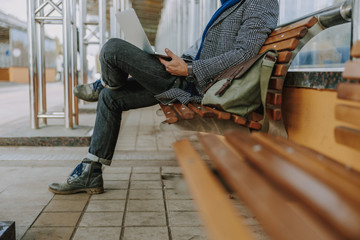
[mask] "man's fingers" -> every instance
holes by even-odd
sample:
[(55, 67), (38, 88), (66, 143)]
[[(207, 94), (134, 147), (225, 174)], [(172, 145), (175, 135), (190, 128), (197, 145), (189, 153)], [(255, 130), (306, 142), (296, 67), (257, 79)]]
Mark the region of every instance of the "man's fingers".
[(158, 57), (159, 60), (165, 67), (168, 63), (169, 62), (165, 60), (160, 57)]
[(172, 51), (167, 48), (166, 47), (165, 51), (168, 56), (172, 58), (174, 58), (178, 56), (176, 55), (172, 52)]

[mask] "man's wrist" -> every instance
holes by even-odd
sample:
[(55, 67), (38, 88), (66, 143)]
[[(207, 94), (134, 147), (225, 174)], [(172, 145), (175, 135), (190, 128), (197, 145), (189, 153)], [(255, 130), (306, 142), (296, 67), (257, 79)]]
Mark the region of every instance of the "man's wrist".
[(194, 78), (193, 65), (193, 63), (192, 62), (188, 62), (187, 65), (188, 65), (187, 69), (188, 67), (188, 73), (187, 77), (190, 78)]

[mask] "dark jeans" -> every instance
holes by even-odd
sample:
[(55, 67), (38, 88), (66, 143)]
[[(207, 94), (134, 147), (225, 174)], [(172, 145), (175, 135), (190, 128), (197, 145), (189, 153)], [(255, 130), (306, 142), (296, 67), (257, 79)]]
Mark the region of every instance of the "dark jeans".
[(89, 150), (90, 153), (98, 157), (103, 164), (110, 165), (117, 140), (121, 122), (121, 116), (123, 111), (145, 107), (154, 105), (158, 103), (154, 96), (171, 88), (177, 77), (170, 75), (156, 57), (148, 54), (129, 43), (120, 39), (111, 39), (101, 48), (100, 57), (102, 80), (111, 87), (121, 87), (116, 90), (105, 88), (101, 91), (98, 102), (96, 120)]

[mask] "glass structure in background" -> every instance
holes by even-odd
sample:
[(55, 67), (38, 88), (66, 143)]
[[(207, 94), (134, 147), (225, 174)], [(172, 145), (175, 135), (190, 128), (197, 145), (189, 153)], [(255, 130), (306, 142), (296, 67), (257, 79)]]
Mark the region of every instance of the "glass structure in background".
[[(28, 67), (29, 63), (28, 56), (28, 51), (29, 47), (27, 34), (26, 31), (21, 30), (14, 28), (5, 29), (8, 33), (6, 37), (0, 39), (0, 68), (19, 67)], [(52, 39), (46, 38), (45, 43), (46, 65), (47, 68), (56, 68), (56, 42)]]
[[(321, 33), (308, 42), (306, 46), (298, 54), (291, 66), (290, 71), (305, 71), (309, 72), (314, 71), (325, 71), (330, 72), (343, 71), (344, 63), (350, 58), (351, 28), (351, 23), (336, 26), (326, 30)], [(286, 23), (303, 16), (324, 8), (343, 2), (343, 0), (295, 0), (280, 0), (280, 24)]]
[(212, 16), (220, 5), (221, 7), (220, 0), (164, 0), (163, 8), (156, 38), (155, 44), (157, 49), (169, 48), (179, 56), (182, 52), (193, 44), (198, 39), (202, 36), (202, 33)]

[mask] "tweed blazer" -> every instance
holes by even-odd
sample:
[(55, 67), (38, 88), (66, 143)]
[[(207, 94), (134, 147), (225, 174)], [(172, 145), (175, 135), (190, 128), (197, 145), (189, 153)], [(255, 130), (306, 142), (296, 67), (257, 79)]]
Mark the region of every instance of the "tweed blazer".
[[(193, 70), (195, 77), (195, 83), (198, 91), (201, 92), (217, 74), (228, 68), (248, 60), (257, 54), (270, 33), (274, 30), (277, 24), (279, 11), (279, 5), (278, 0), (243, 0), (223, 12), (216, 20), (208, 30), (203, 43), (203, 47), (198, 60), (193, 61)], [(189, 93), (181, 95), (176, 89), (171, 89), (165, 94), (160, 94), (159, 97), (164, 97), (175, 98), (184, 103), (194, 100), (198, 102), (202, 98), (190, 99)], [(201, 42), (200, 38), (196, 43), (184, 52), (182, 56), (184, 59), (193, 60), (197, 53)]]

